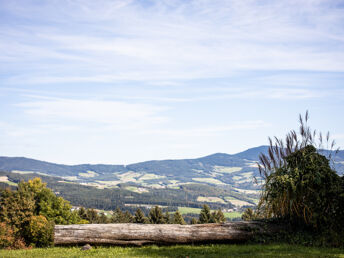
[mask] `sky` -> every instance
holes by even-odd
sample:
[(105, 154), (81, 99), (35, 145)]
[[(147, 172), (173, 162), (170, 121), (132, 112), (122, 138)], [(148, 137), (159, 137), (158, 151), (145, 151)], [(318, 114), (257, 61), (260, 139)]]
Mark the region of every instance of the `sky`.
[(325, 132), (330, 131), (338, 146), (344, 149), (344, 1), (320, 0), (241, 1), (219, 0), (120, 0), (52, 0), (48, 1), (28, 0), (0, 0), (0, 156), (21, 156), (65, 164), (93, 163), (126, 164), (148, 160), (194, 158), (220, 152), (232, 154), (249, 148), (267, 144), (269, 136), (283, 137), (289, 130), (298, 128), (298, 115), (310, 111), (310, 127)]

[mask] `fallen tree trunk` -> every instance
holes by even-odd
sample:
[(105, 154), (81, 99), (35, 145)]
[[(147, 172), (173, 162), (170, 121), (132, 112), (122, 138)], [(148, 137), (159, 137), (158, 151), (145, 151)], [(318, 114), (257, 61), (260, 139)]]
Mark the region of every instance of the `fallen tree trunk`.
[(236, 242), (248, 240), (258, 233), (272, 233), (277, 230), (271, 226), (261, 222), (252, 222), (240, 221), (221, 224), (204, 224), (188, 225), (166, 224), (136, 224), (132, 223), (124, 224), (93, 224), (71, 225), (55, 225), (55, 236), (54, 241), (55, 245), (82, 244), (96, 244), (131, 245), (156, 244), (174, 244), (197, 243), (220, 242)]

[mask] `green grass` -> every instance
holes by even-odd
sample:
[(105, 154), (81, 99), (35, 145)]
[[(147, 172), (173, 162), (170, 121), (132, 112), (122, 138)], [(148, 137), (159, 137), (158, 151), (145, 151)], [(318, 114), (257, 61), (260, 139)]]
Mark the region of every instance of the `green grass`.
[(211, 184), (220, 185), (224, 185), (224, 183), (217, 179), (211, 178), (192, 178), (192, 180), (196, 181), (203, 182)]
[(184, 207), (178, 207), (178, 210), (182, 215), (190, 213), (193, 214), (199, 214), (201, 210), (200, 208), (196, 208)]
[(214, 166), (214, 172), (227, 173), (233, 173), (238, 172), (242, 170), (242, 167), (234, 167), (218, 166)]
[(243, 213), (237, 212), (224, 212), (225, 219), (226, 218), (232, 218), (230, 219), (235, 218), (241, 218), (242, 214)]
[(129, 186), (124, 188), (126, 189), (126, 190), (138, 193), (140, 193), (140, 194), (145, 192), (149, 192), (147, 189), (143, 188), (140, 187), (140, 188), (133, 186)]
[(93, 171), (88, 170), (87, 173), (81, 173), (77, 174), (81, 177), (90, 178), (100, 175), (99, 174)]
[(226, 202), (222, 199), (218, 197), (210, 197), (198, 196), (197, 199), (198, 202), (209, 202), (220, 203), (224, 203)]
[(93, 248), (87, 251), (81, 251), (79, 247), (58, 247), (41, 249), (21, 250), (0, 250), (0, 257), (148, 257), (222, 257), (344, 257), (344, 249), (326, 248), (321, 248), (307, 247), (295, 245), (280, 244), (258, 245), (235, 245), (223, 244), (221, 245), (195, 245), (197, 246), (189, 245), (163, 246), (159, 247), (154, 245), (141, 247), (103, 247)]
[[(178, 210), (182, 215), (190, 213), (193, 214), (199, 214), (201, 210), (200, 208), (181, 207), (180, 207), (178, 207)], [(227, 218), (241, 218), (242, 213), (238, 212), (224, 212), (224, 216)], [(211, 212), (215, 211), (216, 210), (211, 210)]]

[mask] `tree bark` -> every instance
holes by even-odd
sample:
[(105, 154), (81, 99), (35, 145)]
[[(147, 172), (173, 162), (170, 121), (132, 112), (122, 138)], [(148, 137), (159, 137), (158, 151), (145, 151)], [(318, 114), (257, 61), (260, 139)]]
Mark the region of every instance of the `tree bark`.
[(240, 221), (221, 224), (206, 224), (188, 225), (166, 224), (136, 224), (132, 223), (114, 224), (92, 224), (70, 225), (56, 225), (54, 241), (55, 245), (86, 244), (90, 244), (99, 245), (103, 244), (124, 245), (136, 245), (140, 246), (144, 244), (175, 244), (198, 243), (221, 242), (240, 242), (248, 240), (258, 233), (272, 233), (277, 230), (261, 222), (252, 222)]

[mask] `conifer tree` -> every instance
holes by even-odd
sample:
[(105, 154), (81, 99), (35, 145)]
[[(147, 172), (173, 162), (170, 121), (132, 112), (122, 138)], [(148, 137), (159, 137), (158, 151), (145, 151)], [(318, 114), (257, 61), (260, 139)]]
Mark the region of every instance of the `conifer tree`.
[(104, 224), (109, 223), (109, 220), (107, 216), (102, 212), (103, 213), (100, 213), (98, 221), (98, 223)]
[(123, 223), (125, 220), (124, 215), (120, 208), (118, 207), (113, 213), (113, 215), (111, 219), (111, 222), (114, 223)]
[(150, 210), (149, 215), (149, 219), (150, 223), (155, 224), (165, 224), (165, 222), (163, 214), (161, 208), (158, 206), (156, 206)]
[(210, 216), (209, 223), (217, 223), (216, 212), (215, 211), (211, 213)]
[(86, 220), (87, 220), (87, 213), (84, 207), (82, 207), (78, 210), (78, 214), (81, 219)]
[(164, 215), (164, 219), (166, 224), (171, 224), (171, 220), (170, 215), (167, 209)]
[(250, 208), (247, 208), (243, 213), (241, 218), (245, 221), (247, 221), (254, 220), (256, 215), (255, 215), (254, 211)]
[(184, 225), (186, 224), (182, 216), (178, 210), (174, 213), (173, 219), (173, 223), (175, 224), (179, 224)]
[(222, 223), (226, 222), (226, 219), (221, 209), (218, 209), (215, 215), (216, 219), (216, 223)]
[(199, 222), (202, 224), (211, 222), (210, 221), (211, 215), (209, 206), (205, 204), (202, 209), (199, 216)]
[(191, 220), (191, 224), (198, 224), (198, 223), (197, 219), (193, 218)]
[(134, 219), (132, 215), (129, 211), (126, 211), (124, 214), (122, 223), (131, 223), (135, 220)]
[(87, 209), (86, 212), (87, 216), (87, 220), (92, 224), (93, 223), (98, 223), (99, 219), (99, 217), (97, 211), (93, 209)]
[(135, 213), (134, 218), (134, 223), (138, 223), (145, 224), (147, 219), (144, 214), (140, 208), (138, 208)]

